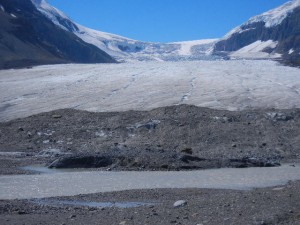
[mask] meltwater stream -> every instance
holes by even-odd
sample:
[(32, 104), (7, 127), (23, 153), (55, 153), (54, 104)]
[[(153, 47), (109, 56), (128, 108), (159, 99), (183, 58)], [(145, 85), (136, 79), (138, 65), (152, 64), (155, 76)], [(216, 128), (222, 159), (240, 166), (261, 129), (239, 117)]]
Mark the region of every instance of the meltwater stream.
[(247, 190), (253, 188), (269, 187), (286, 184), (289, 180), (293, 181), (300, 180), (300, 163), (292, 166), (287, 164), (280, 167), (266, 168), (254, 168), (234, 169), (228, 168), (197, 171), (161, 172), (113, 172), (83, 171), (46, 173), (37, 175), (24, 175), (0, 176), (0, 199), (22, 199), (41, 198), (63, 196), (71, 196), (81, 194), (87, 194), (103, 192), (119, 191), (137, 189), (174, 188), (203, 188), (224, 189)]

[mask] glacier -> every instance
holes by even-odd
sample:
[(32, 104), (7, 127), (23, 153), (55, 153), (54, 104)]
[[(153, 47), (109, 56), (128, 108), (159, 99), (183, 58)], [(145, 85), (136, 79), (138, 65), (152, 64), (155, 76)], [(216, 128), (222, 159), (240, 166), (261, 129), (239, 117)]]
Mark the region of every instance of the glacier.
[(146, 62), (134, 62), (115, 64), (95, 64), (85, 65), (77, 64), (37, 66), (31, 69), (5, 70), (0, 70), (0, 121), (5, 121), (57, 109), (70, 108), (98, 112), (136, 110), (148, 110), (159, 107), (182, 104), (188, 104), (216, 109), (237, 110), (261, 108), (300, 108), (300, 69), (284, 66), (274, 61), (258, 60), (235, 60), (225, 61), (212, 61)]

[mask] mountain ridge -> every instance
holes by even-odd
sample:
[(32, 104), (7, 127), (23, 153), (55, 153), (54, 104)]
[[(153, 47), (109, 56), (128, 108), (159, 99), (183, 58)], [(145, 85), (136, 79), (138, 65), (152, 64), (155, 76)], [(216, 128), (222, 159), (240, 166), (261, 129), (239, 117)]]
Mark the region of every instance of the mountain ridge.
[[(163, 61), (192, 60), (190, 59), (209, 59), (214, 58), (209, 53), (213, 45), (217, 40), (213, 39), (206, 40), (202, 43), (198, 41), (190, 41), (189, 44), (190, 51), (181, 51), (187, 48), (187, 42), (160, 43), (140, 41), (114, 34), (104, 32), (85, 27), (73, 21), (66, 15), (63, 12), (47, 3), (45, 0), (32, 0), (32, 1), (40, 11), (51, 19), (56, 24), (64, 29), (74, 33), (77, 36), (86, 42), (94, 45), (111, 55), (119, 61), (146, 61), (150, 60)], [(180, 53), (184, 52), (184, 54)]]
[[(148, 60), (167, 61), (190, 60), (197, 60), (206, 59), (206, 60), (235, 58), (252, 59), (269, 59), (282, 60), (291, 65), (297, 65), (299, 60), (298, 54), (300, 38), (298, 37), (297, 30), (299, 26), (297, 8), (300, 7), (300, 0), (292, 0), (276, 8), (251, 18), (246, 22), (232, 30), (220, 39), (187, 41), (168, 43), (160, 43), (144, 42), (124, 37), (117, 35), (91, 29), (83, 26), (73, 21), (61, 11), (48, 4), (46, 0), (32, 0), (40, 11), (47, 15), (52, 19), (54, 23), (73, 33), (86, 42), (94, 45), (113, 56), (120, 61), (143, 61)], [(289, 24), (291, 20), (290, 17), (295, 17), (293, 25)]]
[(111, 63), (116, 62), (113, 58), (98, 48), (83, 41), (73, 34), (58, 27), (36, 9), (30, 0), (1, 0), (0, 3), (1, 7), (0, 14), (0, 55), (1, 59), (0, 64), (0, 68), (5, 69), (23, 67), (46, 64), (69, 63)]
[(252, 17), (246, 22), (227, 33), (220, 41), (215, 44), (213, 54), (227, 55), (233, 58), (268, 59), (276, 59), (282, 61), (287, 64), (294, 65), (300, 65), (300, 59), (299, 55), (300, 51), (300, 0), (294, 0), (286, 3), (279, 7), (257, 16)]

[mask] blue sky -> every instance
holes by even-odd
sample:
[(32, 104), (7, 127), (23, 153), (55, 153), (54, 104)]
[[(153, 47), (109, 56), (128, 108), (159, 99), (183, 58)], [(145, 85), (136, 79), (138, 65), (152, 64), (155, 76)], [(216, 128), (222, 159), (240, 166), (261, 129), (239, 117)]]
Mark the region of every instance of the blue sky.
[(120, 35), (138, 40), (157, 42), (168, 42), (222, 37), (228, 31), (246, 21), (251, 17), (276, 7), (288, 1), (289, 0), (48, 0), (48, 2), (61, 10), (78, 23), (91, 28)]

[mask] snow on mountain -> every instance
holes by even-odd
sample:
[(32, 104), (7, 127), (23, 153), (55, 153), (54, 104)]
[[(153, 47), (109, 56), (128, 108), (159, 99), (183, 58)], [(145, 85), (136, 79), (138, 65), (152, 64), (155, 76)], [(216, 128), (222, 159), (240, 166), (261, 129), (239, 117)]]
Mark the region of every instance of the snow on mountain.
[(156, 43), (139, 41), (117, 35), (99, 31), (88, 28), (74, 22), (62, 12), (49, 4), (48, 4), (46, 0), (32, 0), (37, 9), (53, 21), (53, 23), (65, 30), (72, 32), (84, 41), (94, 45), (120, 61), (130, 61), (134, 60), (145, 61), (151, 60), (162, 61), (174, 61), (192, 59), (203, 59), (212, 58), (209, 53), (216, 41), (215, 39), (209, 40), (202, 40), (185, 42), (165, 43)]
[[(1, 0), (0, 13), (0, 65), (0, 69), (5, 69), (23, 67), (27, 67), (44, 64), (73, 63), (115, 63), (116, 61), (106, 53), (95, 46), (84, 42), (73, 33), (54, 25), (53, 23), (32, 4), (30, 0)], [(44, 1), (35, 1), (42, 5)]]
[(251, 18), (249, 22), (252, 23), (262, 21), (264, 21), (266, 27), (271, 27), (275, 26), (279, 24), (296, 8), (300, 6), (300, 0), (292, 0), (294, 1), (290, 1), (283, 5), (279, 7), (264, 13), (261, 15)]
[(300, 19), (300, 0), (292, 0), (276, 8), (257, 16), (251, 18), (245, 23), (232, 30), (215, 44), (213, 54), (217, 54), (234, 58), (266, 59), (279, 59), (290, 65), (300, 65), (300, 59), (299, 54), (300, 48), (300, 37), (299, 33), (300, 25), (299, 21)]
[(0, 8), (4, 13), (5, 11), (4, 7), (0, 4)]
[[(151, 60), (162, 61), (175, 61), (188, 60), (211, 59), (229, 56), (233, 58), (249, 58), (254, 59), (281, 58), (288, 54), (294, 58), (298, 58), (297, 53), (299, 47), (298, 40), (295, 36), (299, 25), (298, 18), (300, 14), (297, 10), (300, 6), (300, 0), (293, 0), (288, 2), (277, 8), (251, 18), (245, 23), (231, 31), (221, 39), (214, 39), (190, 41), (167, 43), (156, 43), (140, 41), (88, 28), (74, 22), (62, 12), (49, 4), (44, 0), (32, 0), (38, 10), (48, 17), (55, 24), (63, 29), (73, 33), (81, 39), (86, 42), (94, 45), (120, 61), (147, 61)], [(289, 25), (283, 23), (289, 18)], [(291, 48), (295, 52), (288, 53)]]
[(268, 58), (280, 58), (281, 56), (282, 55), (277, 53), (271, 54), (268, 53), (263, 51), (264, 49), (269, 48), (274, 49), (278, 44), (278, 42), (275, 42), (271, 40), (265, 41), (261, 41), (259, 40), (234, 52), (229, 55), (233, 58), (241, 58), (254, 59), (263, 58), (261, 59)]
[(270, 28), (268, 27), (273, 27), (280, 24), (288, 15), (294, 11), (294, 9), (300, 6), (300, 0), (292, 0), (274, 9), (268, 11), (260, 15), (255, 16), (251, 18), (245, 23), (235, 28), (225, 35), (224, 39), (226, 39), (230, 38), (233, 34), (238, 33), (242, 33), (251, 29), (252, 28), (247, 28), (246, 29), (247, 25), (260, 22), (264, 22), (265, 23), (265, 27)]

